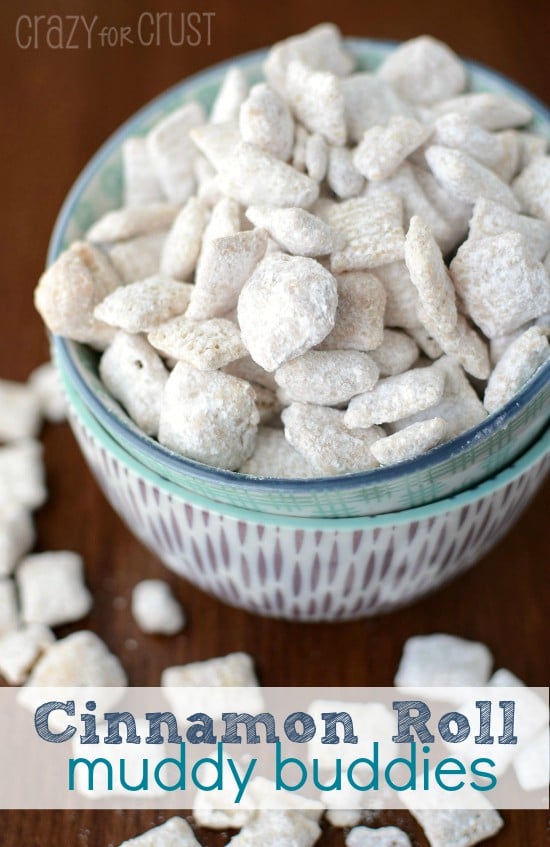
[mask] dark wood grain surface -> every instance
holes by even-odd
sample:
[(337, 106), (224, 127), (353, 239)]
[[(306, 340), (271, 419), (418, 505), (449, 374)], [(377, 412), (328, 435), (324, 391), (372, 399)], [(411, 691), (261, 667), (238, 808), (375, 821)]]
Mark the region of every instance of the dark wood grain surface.
[[(0, 376), (21, 380), (48, 355), (44, 333), (32, 306), (32, 290), (43, 265), (49, 236), (58, 208), (77, 174), (100, 143), (139, 106), (185, 76), (215, 62), (261, 46), (325, 19), (334, 19), (346, 34), (403, 39), (427, 31), (449, 42), (454, 49), (510, 75), (541, 98), (548, 98), (548, 3), (536, 0), (481, 0), (475, 3), (400, 0), (361, 2), (221, 2), (177, 4), (161, 0), (135, 3), (128, 0), (80, 0), (52, 3), (28, 1), (1, 5), (0, 198), (1, 267)], [(133, 538), (110, 509), (87, 470), (67, 426), (49, 427), (44, 434), (51, 501), (37, 515), (39, 549), (70, 548), (84, 553), (95, 604), (91, 615), (77, 627), (93, 628), (121, 658), (134, 685), (156, 685), (165, 666), (239, 650), (252, 652), (265, 685), (390, 685), (405, 639), (412, 634), (445, 631), (486, 642), (494, 653), (497, 666), (507, 666), (532, 686), (548, 684), (548, 487), (543, 490), (505, 540), (471, 572), (436, 595), (398, 613), (363, 622), (336, 625), (301, 625), (265, 620), (225, 607), (161, 569), (161, 565)], [(44, 29), (38, 29), (37, 47), (21, 48), (16, 41), (16, 22), (20, 15), (83, 15), (88, 23), (97, 15), (101, 25), (133, 26), (141, 12), (212, 11), (210, 44), (194, 46), (172, 47), (165, 39), (160, 46), (88, 47), (81, 36), (75, 49), (54, 49), (46, 44)], [(163, 820), (155, 812), (32, 812), (0, 811), (0, 847), (112, 847)], [(140, 634), (129, 615), (131, 587), (142, 577), (164, 575), (188, 611), (189, 624), (184, 634), (170, 640)], [(494, 841), (495, 847), (541, 847), (549, 843), (546, 812), (505, 812), (506, 827)], [(417, 847), (425, 847), (427, 841), (405, 813), (399, 819)], [(342, 833), (326, 831), (323, 845), (344, 845)], [(227, 843), (222, 836), (200, 833), (205, 846)]]

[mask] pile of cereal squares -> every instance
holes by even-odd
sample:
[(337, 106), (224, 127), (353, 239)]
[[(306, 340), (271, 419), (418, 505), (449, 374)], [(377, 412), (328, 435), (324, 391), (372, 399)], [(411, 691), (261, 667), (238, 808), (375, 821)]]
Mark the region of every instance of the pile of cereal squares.
[(360, 73), (336, 26), (325, 24), (273, 46), (263, 65), (265, 81), (250, 87), (238, 64), (227, 72), (209, 116), (198, 102), (189, 101), (161, 119), (145, 137), (131, 137), (123, 143), (124, 206), (103, 216), (44, 273), (36, 289), (35, 303), (50, 331), (101, 350), (100, 375), (107, 389), (142, 430), (172, 451), (207, 465), (261, 477), (304, 478), (353, 473), (408, 460), (470, 429), (507, 403), (548, 358), (550, 314), (550, 159), (545, 138), (524, 129), (532, 119), (531, 107), (502, 93), (468, 93), (468, 70), (450, 48), (429, 36), (419, 37), (394, 49), (376, 70)]

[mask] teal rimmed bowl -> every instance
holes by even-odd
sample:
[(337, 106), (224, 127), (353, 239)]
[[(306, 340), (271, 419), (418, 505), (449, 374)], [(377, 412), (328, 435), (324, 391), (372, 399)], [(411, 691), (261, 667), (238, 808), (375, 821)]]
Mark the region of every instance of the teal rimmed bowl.
[[(260, 479), (211, 468), (173, 453), (142, 433), (102, 386), (97, 373), (97, 354), (82, 345), (55, 337), (53, 344), (56, 356), (74, 390), (105, 429), (122, 448), (155, 473), (194, 493), (229, 505), (267, 513), (311, 517), (345, 517), (378, 514), (424, 505), (468, 488), (507, 466), (537, 438), (548, 422), (550, 405), (550, 363), (546, 364), (511, 402), (476, 427), (420, 457), (394, 466), (356, 474), (312, 480), (278, 480)], [(224, 73), (230, 64), (239, 64), (253, 82), (261, 77), (261, 62), (266, 53), (260, 52), (242, 56), (185, 80), (149, 104), (120, 128), (97, 153), (78, 179), (66, 200), (54, 229), (48, 258), (50, 263), (69, 242), (81, 236), (92, 222), (104, 212), (120, 204), (122, 193), (120, 145), (127, 136), (146, 132), (159, 118), (189, 99), (196, 98), (207, 108), (211, 105)], [(550, 135), (550, 116), (546, 108), (525, 91), (500, 75), (477, 64), (468, 62), (472, 90), (500, 91), (518, 97), (534, 109), (536, 130)], [(374, 68), (392, 47), (390, 43), (355, 39), (347, 41), (361, 68)]]

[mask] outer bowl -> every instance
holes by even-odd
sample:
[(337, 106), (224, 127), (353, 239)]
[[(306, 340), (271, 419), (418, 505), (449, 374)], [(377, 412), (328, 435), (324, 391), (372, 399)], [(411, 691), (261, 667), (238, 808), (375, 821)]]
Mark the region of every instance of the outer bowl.
[(491, 479), (463, 493), (422, 507), (375, 517), (339, 519), (311, 519), (262, 514), (219, 503), (190, 492), (166, 480), (131, 456), (102, 428), (62, 373), (69, 406), (69, 420), (85, 459), (110, 503), (132, 531), (167, 567), (226, 603), (264, 615), (302, 621), (353, 619), (375, 615), (415, 601), (474, 565), (512, 526), (540, 486), (550, 465), (550, 429), (520, 459)]
[[(312, 480), (278, 480), (260, 479), (211, 468), (173, 453), (141, 432), (102, 386), (97, 373), (97, 355), (84, 346), (57, 337), (54, 341), (55, 353), (75, 391), (103, 427), (124, 450), (153, 472), (191, 492), (229, 505), (265, 513), (309, 517), (346, 517), (379, 514), (423, 505), (464, 490), (481, 481), (490, 478), (524, 452), (547, 425), (550, 406), (550, 362), (543, 366), (515, 398), (481, 424), (421, 457), (386, 468), (343, 476)], [(123, 125), (103, 146), (86, 167), (70, 192), (59, 215), (50, 244), (49, 261), (53, 261), (65, 245), (81, 235), (98, 216), (121, 202), (121, 144), (129, 135), (146, 132), (157, 119), (193, 97), (209, 108), (229, 62), (185, 80), (156, 99)], [(534, 108), (536, 130), (550, 135), (550, 112), (528, 93), (503, 77), (477, 64), (468, 62), (472, 90), (502, 91), (520, 98)], [(347, 44), (356, 56), (360, 68), (374, 68), (392, 47), (392, 43), (350, 39)], [(240, 65), (252, 81), (260, 78), (262, 60), (265, 54), (261, 52), (239, 57), (230, 63)]]

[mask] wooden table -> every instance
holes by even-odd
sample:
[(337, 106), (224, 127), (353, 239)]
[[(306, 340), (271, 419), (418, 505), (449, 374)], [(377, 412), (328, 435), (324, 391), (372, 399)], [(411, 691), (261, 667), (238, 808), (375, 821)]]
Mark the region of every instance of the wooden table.
[[(323, 19), (335, 19), (346, 34), (402, 39), (427, 31), (449, 42), (456, 50), (508, 74), (542, 98), (548, 95), (547, 55), (548, 8), (542, 1), (490, 0), (474, 4), (400, 1), (288, 3), (257, 4), (224, 0), (186, 10), (213, 11), (209, 45), (204, 27), (200, 46), (151, 46), (87, 47), (81, 30), (74, 49), (67, 44), (69, 23), (65, 19), (64, 50), (47, 46), (45, 27), (36, 29), (36, 46), (28, 46), (29, 24), (20, 24), (18, 47), (15, 30), (18, 18), (52, 12), (45, 3), (29, 0), (25, 3), (1, 5), (1, 120), (2, 134), (0, 228), (2, 235), (2, 307), (0, 311), (0, 375), (21, 380), (48, 355), (42, 326), (32, 307), (32, 290), (41, 271), (53, 221), (67, 190), (94, 150), (132, 112), (169, 85), (210, 64), (302, 30)], [(253, 653), (264, 685), (391, 685), (404, 640), (412, 634), (444, 631), (486, 642), (494, 652), (496, 665), (508, 667), (531, 685), (548, 683), (548, 520), (546, 487), (505, 540), (471, 572), (442, 591), (408, 609), (373, 620), (339, 625), (302, 625), (266, 620), (226, 607), (164, 571), (153, 557), (131, 536), (107, 504), (87, 470), (67, 426), (47, 427), (44, 437), (51, 500), (37, 515), (38, 549), (74, 548), (85, 556), (88, 580), (95, 597), (94, 610), (79, 626), (94, 629), (121, 658), (134, 685), (156, 685), (165, 666), (242, 650)], [(12, 812), (0, 812), (0, 845), (32, 847), (107, 847), (144, 831), (163, 818), (154, 812)], [(171, 640), (145, 636), (134, 625), (127, 605), (132, 587), (142, 577), (165, 576), (188, 611), (189, 623), (185, 633)], [(139, 14), (179, 9), (162, 0), (134, 3), (119, 0), (57, 4), (62, 14), (83, 15), (88, 25), (97, 14), (100, 26), (134, 26)], [(506, 828), (493, 842), (500, 847), (541, 847), (549, 841), (545, 812), (505, 812)], [(387, 815), (400, 821), (418, 847), (427, 843), (408, 815)], [(341, 833), (334, 831), (324, 834), (323, 845), (344, 845)], [(204, 845), (224, 845), (224, 837), (202, 833)]]

